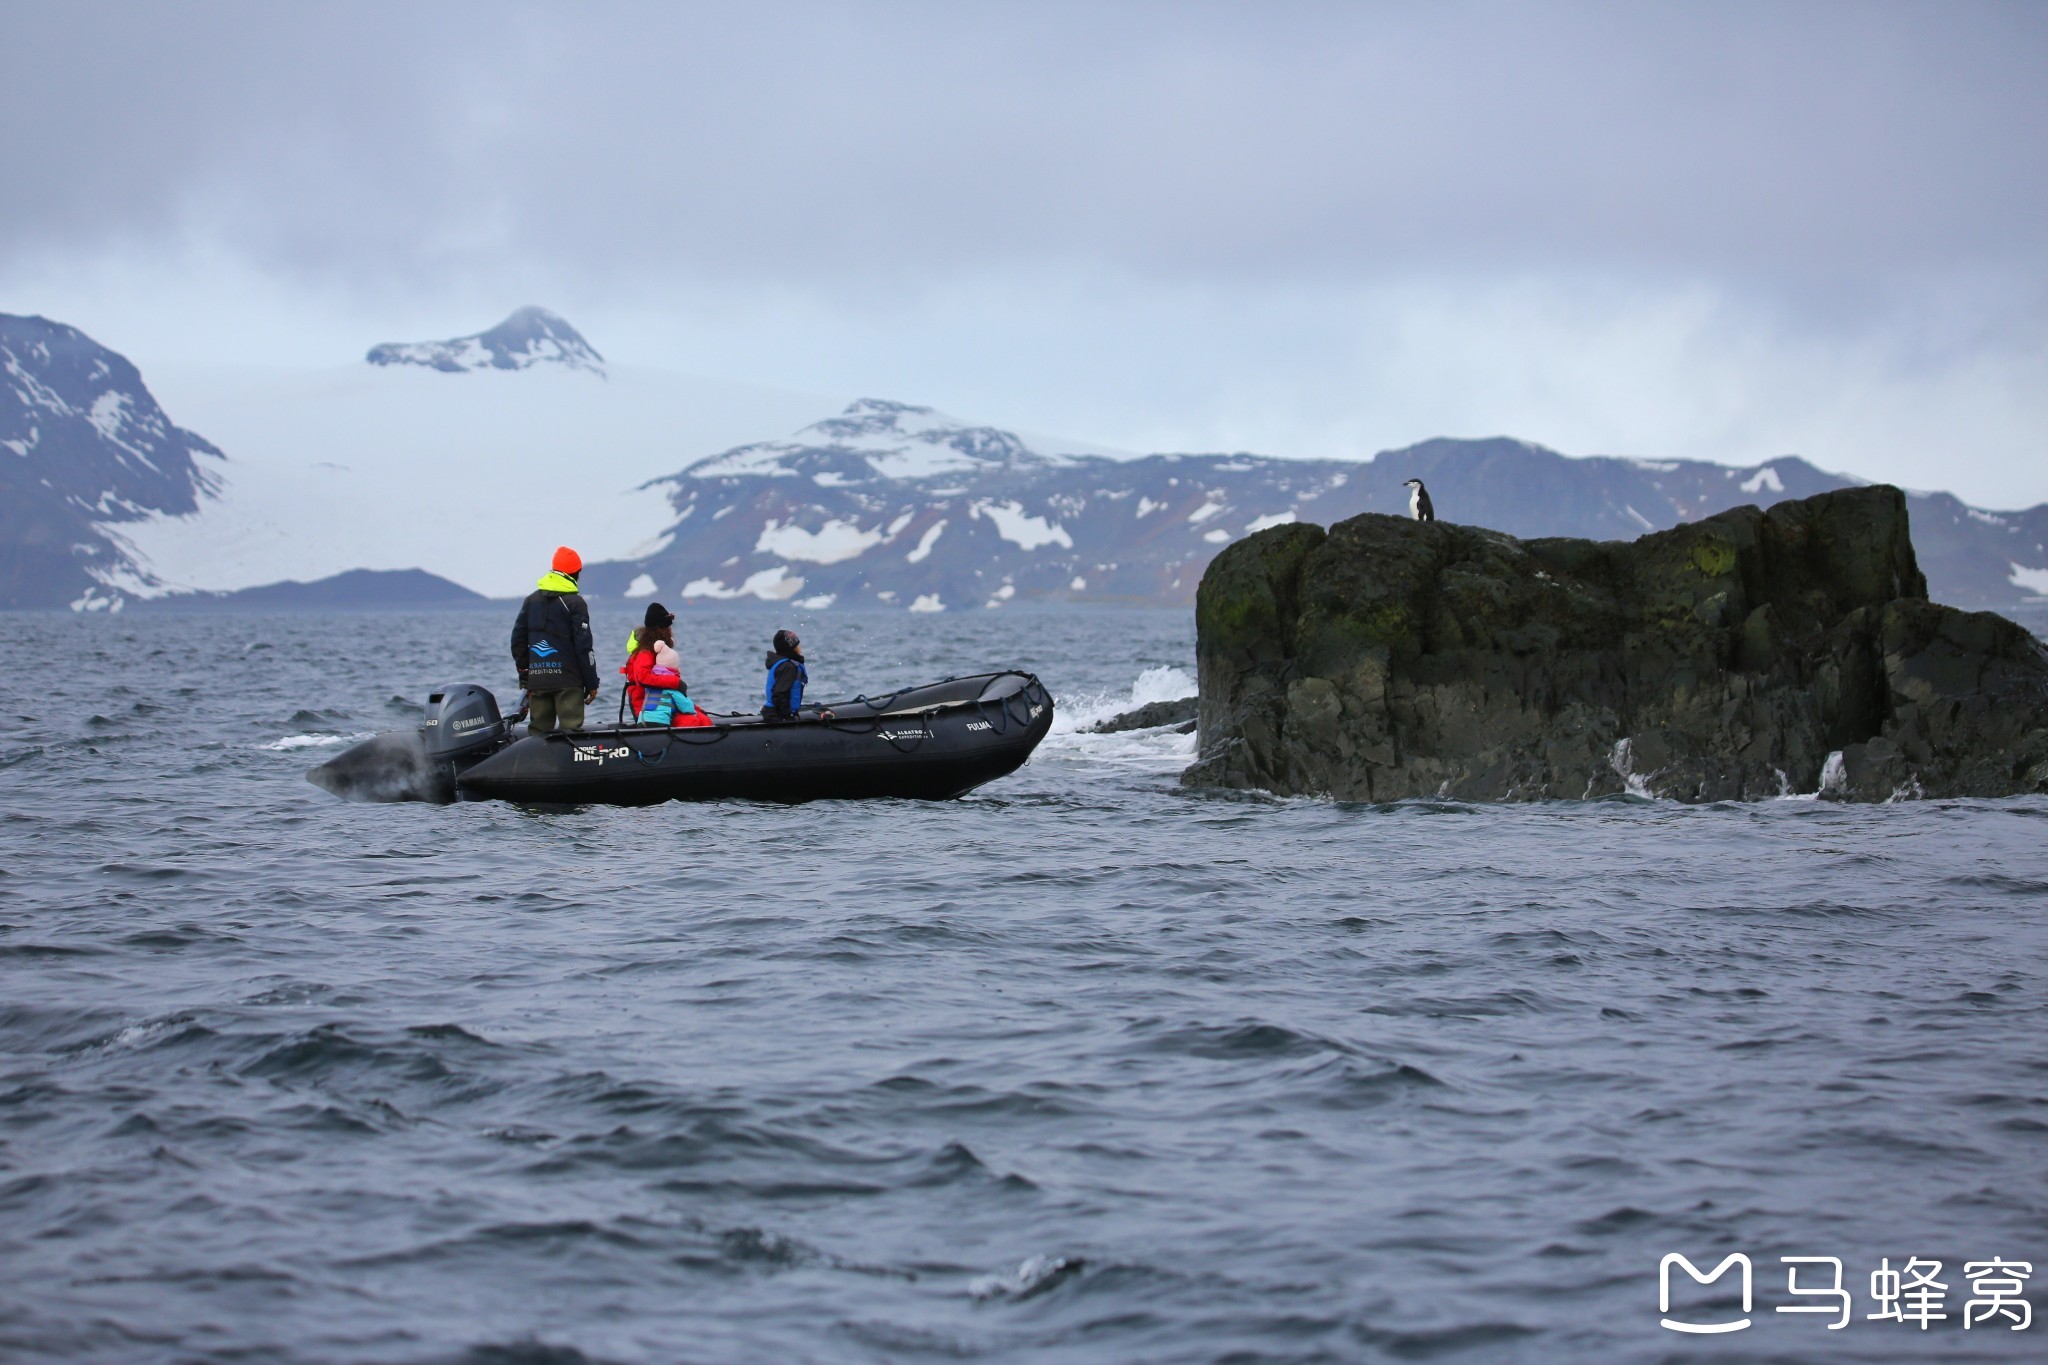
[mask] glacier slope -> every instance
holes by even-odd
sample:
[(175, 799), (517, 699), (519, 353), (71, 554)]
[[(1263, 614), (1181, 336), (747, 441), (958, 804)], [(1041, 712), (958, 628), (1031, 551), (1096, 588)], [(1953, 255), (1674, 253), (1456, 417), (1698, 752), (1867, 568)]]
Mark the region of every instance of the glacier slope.
[(574, 545), (588, 561), (652, 554), (674, 515), (662, 490), (643, 486), (651, 475), (773, 431), (799, 427), (839, 399), (637, 367), (612, 366), (608, 377), (553, 367), (451, 374), (422, 368), (355, 366), (321, 370), (166, 366), (152, 366), (152, 383), (168, 408), (226, 452), (220, 496), (189, 516), (159, 516), (113, 528), (170, 589), (232, 590), (289, 579), (313, 580), (352, 569), (422, 568), (489, 596), (505, 597), (527, 592), (557, 543)]

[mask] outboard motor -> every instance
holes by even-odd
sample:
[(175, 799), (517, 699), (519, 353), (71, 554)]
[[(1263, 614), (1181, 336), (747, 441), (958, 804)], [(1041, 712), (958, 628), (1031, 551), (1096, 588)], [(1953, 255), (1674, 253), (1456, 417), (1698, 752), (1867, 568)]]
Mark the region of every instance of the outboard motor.
[(428, 758), (440, 761), (456, 761), (469, 756), (479, 757), (502, 741), (508, 729), (492, 693), (478, 685), (465, 684), (447, 687), (430, 695), (431, 718), (423, 729), (422, 736)]
[(376, 802), (421, 801), (445, 804), (459, 800), (456, 775), (488, 756), (505, 741), (509, 728), (492, 694), (478, 685), (445, 687), (429, 695), (430, 720), (416, 730), (380, 734), (353, 747), (306, 774), (311, 782), (345, 799)]

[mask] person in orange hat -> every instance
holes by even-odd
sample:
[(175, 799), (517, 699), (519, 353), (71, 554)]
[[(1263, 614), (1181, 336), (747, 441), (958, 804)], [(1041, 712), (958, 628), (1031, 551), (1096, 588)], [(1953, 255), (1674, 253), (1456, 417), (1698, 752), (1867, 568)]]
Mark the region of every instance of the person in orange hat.
[(556, 549), (550, 569), (523, 603), (511, 637), (511, 651), (521, 686), (528, 693), (529, 733), (542, 734), (558, 729), (582, 729), (587, 704), (598, 697), (599, 681), (587, 604), (580, 594), (578, 580), (583, 564), (575, 549), (565, 546)]

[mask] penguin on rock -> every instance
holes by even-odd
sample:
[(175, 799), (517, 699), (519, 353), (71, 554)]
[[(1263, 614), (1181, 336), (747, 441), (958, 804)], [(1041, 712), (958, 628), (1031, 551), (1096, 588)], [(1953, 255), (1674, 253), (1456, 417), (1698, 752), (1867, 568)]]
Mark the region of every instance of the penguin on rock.
[(1412, 478), (1405, 481), (1404, 486), (1410, 490), (1410, 499), (1409, 506), (1411, 515), (1415, 520), (1423, 522), (1432, 522), (1436, 519), (1431, 499), (1422, 481)]

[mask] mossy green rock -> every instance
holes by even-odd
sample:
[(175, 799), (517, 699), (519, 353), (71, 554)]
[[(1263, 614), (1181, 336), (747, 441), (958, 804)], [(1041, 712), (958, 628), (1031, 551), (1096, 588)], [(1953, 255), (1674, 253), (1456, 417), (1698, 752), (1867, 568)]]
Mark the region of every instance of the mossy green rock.
[(1950, 795), (1997, 796), (2048, 789), (2048, 651), (2013, 622), (1928, 603), (1899, 489), (1872, 485), (1760, 510), (1747, 506), (1629, 543), (1517, 539), (1479, 528), (1366, 514), (1328, 528), (1290, 523), (1229, 546), (1205, 573), (1197, 598), (1201, 753), (1184, 782), (1373, 801), (1432, 796), (1475, 800), (1593, 798), (1628, 791), (1692, 801), (1763, 798), (1798, 792), (1861, 800)]

